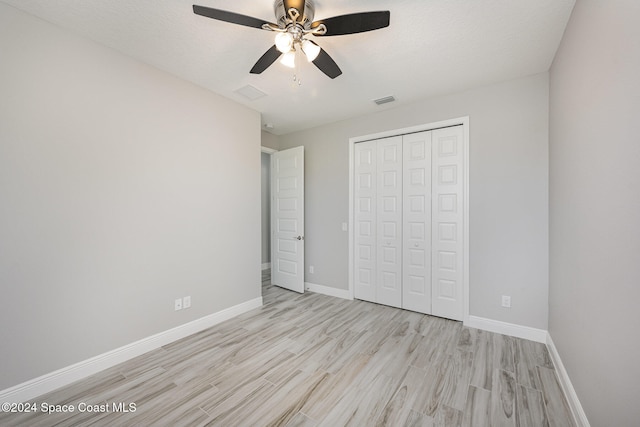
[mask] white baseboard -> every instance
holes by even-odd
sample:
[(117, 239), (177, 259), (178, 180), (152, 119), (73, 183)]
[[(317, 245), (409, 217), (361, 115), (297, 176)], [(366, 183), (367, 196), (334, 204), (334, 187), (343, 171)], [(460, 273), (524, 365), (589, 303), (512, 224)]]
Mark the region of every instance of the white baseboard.
[(340, 289), (335, 288), (327, 286), (315, 284), (309, 282), (305, 282), (305, 290), (329, 296), (336, 297), (344, 299), (352, 299), (350, 295), (348, 290)]
[(468, 321), (464, 322), (466, 326), (534, 341), (546, 344), (563, 392), (567, 399), (575, 422), (578, 427), (590, 427), (588, 420), (580, 402), (562, 362), (559, 354), (548, 331), (474, 316), (469, 316)]
[(0, 391), (0, 402), (18, 403), (27, 401), (86, 377), (92, 375), (160, 347), (203, 330), (263, 305), (262, 296), (190, 322), (132, 343), (86, 360), (44, 375), (7, 389)]
[(578, 427), (590, 427), (590, 424), (579, 400), (576, 392), (572, 384), (555, 345), (552, 340), (551, 335), (547, 333), (547, 339), (546, 343), (561, 387), (568, 401), (575, 422)]
[(270, 269), (271, 267), (271, 263), (269, 262), (267, 263), (263, 263), (261, 267), (262, 270)]
[(468, 321), (464, 321), (464, 325), (470, 327), (511, 336), (526, 339), (537, 342), (546, 344), (547, 340), (548, 332), (545, 330), (514, 324), (504, 322), (475, 316), (469, 316)]

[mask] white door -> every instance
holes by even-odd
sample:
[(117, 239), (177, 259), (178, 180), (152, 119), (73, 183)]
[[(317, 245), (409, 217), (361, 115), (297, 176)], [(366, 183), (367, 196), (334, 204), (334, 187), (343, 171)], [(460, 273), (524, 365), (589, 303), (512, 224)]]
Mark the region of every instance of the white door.
[(272, 197), (271, 210), (272, 247), (271, 256), (271, 283), (296, 292), (304, 293), (304, 147), (298, 147), (273, 153), (271, 157), (271, 193)]
[(376, 265), (377, 261), (376, 254), (376, 180), (376, 168), (377, 164), (376, 147), (377, 141), (368, 141), (354, 145), (355, 158), (354, 181), (355, 185), (354, 192), (355, 201), (354, 206), (354, 244), (355, 256), (354, 289), (355, 298), (376, 303)]
[(464, 140), (463, 125), (434, 130), (432, 137), (432, 181), (432, 314), (456, 320), (463, 320), (464, 312), (463, 300), (464, 260), (463, 252), (464, 190)]
[(402, 308), (427, 314), (431, 314), (431, 158), (432, 133), (428, 131), (403, 136), (403, 251)]
[(402, 167), (402, 136), (381, 139), (377, 143), (377, 283), (377, 302), (382, 304), (402, 308), (402, 189), (402, 180), (403, 176)]

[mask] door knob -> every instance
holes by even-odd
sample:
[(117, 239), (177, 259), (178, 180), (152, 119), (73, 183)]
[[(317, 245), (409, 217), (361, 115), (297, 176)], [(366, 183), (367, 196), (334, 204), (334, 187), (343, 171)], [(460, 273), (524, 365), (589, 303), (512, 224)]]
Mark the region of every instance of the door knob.
[(304, 238), (303, 236), (296, 236), (298, 237), (294, 237), (294, 239), (301, 240), (305, 239)]

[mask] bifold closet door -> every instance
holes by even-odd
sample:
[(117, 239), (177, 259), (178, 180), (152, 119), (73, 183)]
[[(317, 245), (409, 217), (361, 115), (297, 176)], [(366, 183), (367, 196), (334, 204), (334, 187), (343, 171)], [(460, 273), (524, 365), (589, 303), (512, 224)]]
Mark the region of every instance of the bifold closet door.
[(377, 240), (377, 273), (376, 302), (387, 305), (402, 308), (402, 232), (403, 218), (402, 214), (403, 200), (403, 172), (402, 137), (398, 136), (378, 140), (377, 145)]
[(464, 312), (463, 300), (464, 224), (464, 167), (463, 126), (456, 126), (432, 131), (432, 194), (432, 314), (456, 320), (463, 320)]
[(403, 291), (402, 308), (423, 313), (430, 314), (432, 293), (431, 286), (431, 181), (432, 135), (431, 131), (427, 131), (403, 136), (403, 271)]
[(463, 320), (464, 226), (464, 131), (463, 125), (358, 143), (354, 147), (355, 160), (354, 213), (354, 298), (458, 320)]
[(367, 141), (355, 145), (354, 150), (355, 170), (354, 181), (354, 293), (355, 298), (376, 303), (377, 262), (376, 237), (377, 224), (376, 219), (376, 188), (377, 178), (376, 174), (377, 160), (377, 141)]
[(355, 162), (355, 201), (354, 205), (355, 245), (354, 289), (356, 298), (400, 308), (404, 308), (430, 314), (431, 306), (430, 268), (431, 256), (431, 168), (431, 144), (430, 131), (417, 134), (393, 137), (359, 143), (354, 146)]

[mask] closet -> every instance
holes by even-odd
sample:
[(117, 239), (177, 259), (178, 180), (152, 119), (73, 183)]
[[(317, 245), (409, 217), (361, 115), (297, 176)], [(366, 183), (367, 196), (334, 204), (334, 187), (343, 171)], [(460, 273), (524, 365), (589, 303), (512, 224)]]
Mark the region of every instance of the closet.
[(353, 278), (355, 298), (396, 307), (458, 320), (463, 318), (464, 242), (464, 128), (460, 125), (438, 129), (359, 142), (354, 145), (353, 232)]

